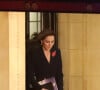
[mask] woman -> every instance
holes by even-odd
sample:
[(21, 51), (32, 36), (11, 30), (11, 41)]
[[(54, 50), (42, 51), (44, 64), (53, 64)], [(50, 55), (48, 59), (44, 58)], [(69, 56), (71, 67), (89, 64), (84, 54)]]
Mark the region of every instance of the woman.
[(54, 48), (55, 40), (55, 34), (51, 31), (46, 31), (48, 30), (44, 31), (43, 31), (39, 33), (37, 39), (38, 39), (40, 43), (40, 47), (34, 48), (32, 50), (32, 47), (30, 52), (28, 52), (27, 61), (28, 61), (26, 65), (27, 65), (27, 69), (26, 73), (27, 79), (27, 90), (31, 89), (32, 90), (63, 90), (63, 80), (62, 65), (61, 54), (59, 49), (58, 48)]

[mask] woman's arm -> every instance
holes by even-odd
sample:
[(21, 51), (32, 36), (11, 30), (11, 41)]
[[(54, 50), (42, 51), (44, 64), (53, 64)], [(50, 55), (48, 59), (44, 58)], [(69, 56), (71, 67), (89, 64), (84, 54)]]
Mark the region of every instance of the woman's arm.
[(57, 55), (58, 62), (58, 66), (57, 70), (56, 79), (58, 87), (58, 90), (63, 90), (63, 77), (62, 66), (62, 62), (61, 53), (59, 49), (57, 54), (58, 56)]
[(33, 58), (32, 55), (34, 54), (30, 51), (25, 54), (27, 54), (26, 57), (26, 89), (29, 90), (41, 90), (41, 86), (37, 83), (34, 71), (34, 67), (32, 62)]

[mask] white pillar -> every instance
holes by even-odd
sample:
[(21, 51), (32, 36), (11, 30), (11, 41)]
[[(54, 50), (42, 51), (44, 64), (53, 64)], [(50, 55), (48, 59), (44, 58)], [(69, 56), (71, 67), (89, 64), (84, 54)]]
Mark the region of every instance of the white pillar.
[(9, 15), (9, 90), (25, 90), (25, 12), (10, 12), (8, 13)]

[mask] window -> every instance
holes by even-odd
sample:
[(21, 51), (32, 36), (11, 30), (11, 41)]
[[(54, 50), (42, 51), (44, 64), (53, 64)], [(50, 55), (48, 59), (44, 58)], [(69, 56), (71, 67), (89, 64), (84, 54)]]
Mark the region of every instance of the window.
[(26, 39), (31, 39), (33, 33), (36, 32), (40, 32), (41, 30), (41, 21), (42, 17), (41, 19), (41, 13), (39, 12), (30, 12), (26, 13), (26, 20), (27, 18), (26, 23)]
[(39, 32), (44, 29), (46, 29), (53, 30), (56, 34), (56, 44), (54, 45), (59, 46), (57, 45), (58, 41), (57, 36), (58, 38), (57, 33), (57, 24), (56, 13), (52, 12), (26, 12), (26, 41), (30, 40), (32, 38), (32, 34), (35, 32)]

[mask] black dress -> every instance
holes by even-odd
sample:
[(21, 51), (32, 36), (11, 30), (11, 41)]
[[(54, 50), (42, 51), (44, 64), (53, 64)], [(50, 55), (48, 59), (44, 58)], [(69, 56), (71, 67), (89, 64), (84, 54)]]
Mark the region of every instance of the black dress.
[(41, 47), (34, 49), (27, 53), (26, 61), (27, 59), (26, 66), (26, 89), (29, 90), (41, 90), (42, 87), (36, 82), (43, 80), (45, 78), (55, 77), (58, 89), (59, 90), (63, 90), (63, 80), (62, 65), (61, 54), (59, 49), (55, 48), (54, 47), (51, 51), (50, 62), (47, 61), (42, 48)]

